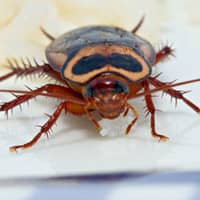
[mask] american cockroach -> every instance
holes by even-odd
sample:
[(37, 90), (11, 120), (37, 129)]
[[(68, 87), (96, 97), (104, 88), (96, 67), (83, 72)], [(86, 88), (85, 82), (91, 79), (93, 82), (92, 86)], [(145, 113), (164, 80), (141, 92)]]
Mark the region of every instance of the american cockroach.
[[(14, 76), (19, 78), (35, 74), (39, 75), (44, 74), (56, 80), (59, 84), (46, 84), (34, 90), (23, 91), (21, 90), (10, 90), (2, 89), (0, 92), (7, 92), (17, 94), (16, 98), (0, 106), (0, 111), (6, 112), (23, 103), (38, 96), (52, 97), (61, 100), (54, 112), (31, 141), (24, 144), (10, 147), (10, 151), (15, 151), (19, 149), (29, 148), (35, 144), (44, 133), (48, 136), (49, 131), (60, 115), (63, 110), (76, 115), (86, 115), (91, 122), (95, 125), (97, 129), (101, 129), (100, 125), (93, 115), (95, 111), (103, 118), (113, 119), (122, 114), (125, 117), (130, 110), (134, 114), (134, 118), (124, 131), (127, 135), (138, 119), (138, 113), (135, 107), (128, 103), (128, 100), (138, 97), (143, 96), (145, 100), (147, 110), (150, 115), (150, 123), (152, 136), (162, 141), (168, 140), (168, 137), (157, 133), (155, 122), (155, 113), (156, 109), (152, 100), (152, 93), (162, 91), (175, 98), (181, 100), (196, 112), (200, 113), (200, 108), (184, 96), (184, 92), (173, 89), (173, 87), (200, 81), (200, 79), (195, 79), (183, 82), (176, 83), (172, 82), (163, 82), (156, 76), (152, 76), (152, 69), (157, 63), (161, 62), (174, 53), (173, 49), (168, 44), (157, 52), (149, 42), (135, 34), (141, 26), (144, 18), (142, 18), (132, 31), (127, 31), (121, 28), (112, 26), (88, 26), (76, 29), (66, 33), (57, 38), (54, 37), (41, 28), (41, 31), (52, 41), (45, 49), (47, 62), (40, 64), (35, 61), (36, 66), (32, 66), (31, 62), (26, 62), (22, 59), (21, 64), (15, 60), (8, 60), (7, 65), (11, 71), (0, 78), (0, 82)], [(154, 89), (149, 88), (153, 85)]]

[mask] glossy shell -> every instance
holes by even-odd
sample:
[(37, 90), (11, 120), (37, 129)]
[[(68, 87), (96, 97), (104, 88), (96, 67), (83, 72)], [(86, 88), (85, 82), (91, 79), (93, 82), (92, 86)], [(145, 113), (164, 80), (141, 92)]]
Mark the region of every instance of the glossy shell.
[(117, 74), (133, 82), (142, 80), (149, 76), (151, 72), (151, 67), (155, 58), (155, 51), (151, 44), (145, 40), (127, 31), (120, 28), (107, 26), (89, 26), (87, 27), (79, 28), (64, 34), (54, 40), (46, 47), (46, 56), (49, 63), (53, 69), (61, 73), (64, 79), (72, 83), (81, 84), (85, 84), (92, 79), (97, 76), (104, 73), (110, 73)]

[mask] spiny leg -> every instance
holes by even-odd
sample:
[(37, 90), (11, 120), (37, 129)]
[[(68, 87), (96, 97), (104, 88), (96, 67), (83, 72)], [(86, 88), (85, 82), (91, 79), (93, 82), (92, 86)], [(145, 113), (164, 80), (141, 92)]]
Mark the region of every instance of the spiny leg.
[(144, 14), (138, 23), (133, 29), (131, 32), (134, 34), (139, 30), (143, 23), (145, 18)]
[(31, 141), (26, 143), (22, 145), (11, 146), (9, 149), (11, 153), (12, 152), (13, 152), (17, 150), (18, 149), (23, 149), (32, 147), (40, 138), (43, 134), (47, 134), (48, 136), (48, 133), (51, 128), (56, 121), (60, 115), (62, 110), (65, 108), (66, 102), (62, 102), (64, 103), (60, 103), (53, 114), (49, 116), (49, 118), (47, 122), (42, 126), (41, 127), (40, 131), (37, 134)]
[(127, 107), (124, 112), (123, 115), (123, 117), (126, 117), (129, 111), (129, 108)]
[[(155, 126), (155, 113), (156, 109), (155, 108), (152, 100), (152, 96), (149, 94), (150, 95), (145, 95), (145, 99), (147, 108), (147, 110), (150, 114), (152, 116), (150, 116), (151, 132), (152, 136), (156, 138), (160, 138), (158, 139), (162, 141), (167, 141), (169, 138), (163, 135), (157, 133)], [(150, 91), (149, 84), (147, 81), (144, 81), (144, 90), (145, 92), (149, 92)]]
[(26, 63), (23, 58), (22, 60), (21, 58), (21, 63), (15, 59), (8, 59), (6, 64), (5, 67), (11, 70), (10, 72), (0, 77), (0, 81), (3, 81), (13, 76), (22, 77), (28, 76), (36, 74), (41, 74), (45, 71), (49, 70), (50, 68), (51, 67), (47, 64), (45, 64), (39, 65), (35, 59), (34, 61), (36, 66), (33, 66), (28, 58)]
[[(125, 111), (123, 117), (124, 115), (125, 117), (130, 109), (133, 113), (135, 117), (130, 123), (127, 127), (126, 130), (125, 134), (126, 134), (127, 136), (130, 131), (132, 127), (136, 122), (138, 118), (138, 114), (134, 107), (133, 107), (129, 104), (127, 103)], [(94, 124), (97, 129), (101, 129), (101, 126), (100, 125), (96, 120), (92, 114), (90, 110), (91, 109), (90, 106), (91, 106), (90, 103), (88, 104), (84, 107), (85, 113), (90, 121)]]
[(21, 59), (21, 62), (20, 62), (13, 58), (14, 59), (8, 59), (6, 64), (5, 67), (11, 70), (11, 71), (6, 74), (2, 76), (0, 76), (0, 81), (3, 81), (13, 76), (16, 76), (17, 78), (21, 78), (35, 75), (39, 75), (37, 76), (40, 77), (47, 75), (56, 80), (62, 83), (67, 84), (66, 81), (63, 80), (59, 73), (53, 70), (50, 65), (46, 63), (40, 64), (34, 59), (33, 60), (35, 64), (35, 66), (33, 65), (32, 64), (28, 58), (26, 59), (26, 63), (24, 59)]
[(174, 49), (168, 45), (165, 46), (159, 50), (156, 54), (156, 56), (154, 64), (155, 65), (160, 62), (162, 62), (166, 59), (171, 55), (174, 56)]
[[(78, 99), (75, 95), (74, 98), (70, 98), (70, 95), (64, 94), (69, 98), (69, 102), (68, 100), (64, 102), (59, 104), (56, 109), (56, 110), (52, 115), (48, 115), (49, 119), (43, 126), (40, 126), (41, 128), (37, 135), (29, 142), (22, 145), (18, 145), (10, 147), (10, 151), (16, 151), (17, 149), (24, 148), (28, 148), (34, 145), (39, 139), (42, 135), (42, 134), (46, 134), (48, 137), (49, 132), (51, 129), (51, 128), (58, 118), (62, 110), (65, 109), (66, 114), (68, 112), (77, 115), (81, 115), (86, 114), (84, 108), (85, 105), (81, 99), (79, 101)], [(57, 93), (54, 93), (56, 97), (56, 95), (58, 92), (58, 91), (63, 93), (65, 88), (57, 88)], [(76, 99), (76, 103), (72, 102)], [(73, 95), (72, 93), (71, 96)]]
[(127, 103), (126, 105), (126, 109), (124, 115), (125, 116), (126, 116), (129, 110), (130, 109), (133, 113), (135, 117), (130, 123), (127, 127), (126, 130), (125, 134), (128, 135), (132, 127), (136, 122), (138, 119), (138, 113), (134, 107)]
[(55, 40), (55, 37), (54, 37), (50, 34), (42, 27), (40, 27), (41, 32), (50, 40), (52, 41)]
[(91, 105), (89, 102), (84, 108), (86, 114), (89, 120), (94, 124), (97, 129), (101, 129), (101, 127), (99, 123), (97, 121), (92, 114), (90, 110), (91, 108), (90, 109)]
[[(184, 93), (186, 92), (182, 91), (181, 91), (170, 88), (171, 89), (169, 89), (162, 91), (177, 99), (180, 99), (181, 100), (187, 105), (195, 111), (195, 112), (200, 113), (200, 107), (199, 107), (193, 103), (188, 99), (184, 97)], [(167, 85), (168, 83), (163, 82), (153, 77), (151, 77), (148, 79), (150, 83), (154, 86), (158, 88), (159, 87)]]
[(59, 98), (59, 94), (63, 95), (64, 96), (69, 100), (79, 102), (81, 103), (79, 104), (84, 103), (84, 102), (79, 95), (69, 88), (62, 86), (51, 84), (47, 84), (35, 90), (31, 90), (30, 93), (28, 93), (24, 95), (17, 96), (15, 99), (5, 103), (0, 106), (0, 111), (5, 111), (7, 114), (8, 110), (9, 110), (33, 98), (34, 98), (40, 94), (38, 93), (46, 92), (47, 94), (51, 94), (56, 97), (54, 98)]

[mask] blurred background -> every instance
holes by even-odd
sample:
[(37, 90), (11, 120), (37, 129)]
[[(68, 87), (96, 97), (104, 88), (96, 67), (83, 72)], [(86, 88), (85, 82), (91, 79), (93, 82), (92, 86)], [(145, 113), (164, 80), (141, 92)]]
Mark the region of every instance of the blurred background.
[[(91, 124), (85, 118), (70, 116), (62, 116), (48, 141), (45, 137), (35, 146), (18, 154), (11, 154), (7, 151), (9, 146), (26, 142), (32, 138), (38, 130), (35, 125), (44, 123), (47, 119), (42, 113), (52, 113), (56, 105), (55, 101), (41, 98), (36, 101), (31, 102), (29, 106), (25, 105), (22, 112), (17, 107), (7, 121), (2, 113), (0, 117), (0, 178), (29, 177), (46, 177), (50, 176), (116, 172), (152, 172), (193, 170), (200, 171), (200, 160), (199, 156), (200, 148), (200, 120), (198, 116), (180, 102), (176, 110), (168, 97), (163, 98), (155, 98), (156, 106), (163, 111), (157, 113), (157, 127), (159, 131), (170, 137), (170, 141), (166, 143), (159, 143), (151, 138), (148, 118), (144, 118), (142, 98), (132, 102), (140, 112), (140, 121), (129, 137), (117, 137), (113, 138), (100, 136)], [(49, 42), (38, 28), (42, 27), (55, 37), (67, 31), (80, 26), (99, 24), (114, 25), (131, 30), (145, 13), (145, 21), (138, 34), (152, 43), (156, 49), (167, 43), (172, 44), (176, 51), (176, 57), (158, 65), (155, 73), (163, 72), (161, 79), (167, 81), (176, 79), (180, 81), (200, 77), (200, 63), (199, 59), (200, 45), (200, 27), (199, 0), (193, 0), (105, 0), (0, 0), (0, 64), (4, 64), (7, 58), (14, 57), (18, 58), (23, 57), (35, 58), (40, 61), (45, 59), (44, 51)], [(0, 84), (0, 88), (24, 88), (27, 84), (33, 88), (41, 86), (42, 81), (38, 80), (32, 82), (25, 79), (15, 82), (15, 78)], [(180, 88), (193, 91), (186, 95), (200, 106), (200, 84), (195, 84), (182, 87)], [(13, 97), (6, 94), (0, 94), (1, 101), (7, 101)]]

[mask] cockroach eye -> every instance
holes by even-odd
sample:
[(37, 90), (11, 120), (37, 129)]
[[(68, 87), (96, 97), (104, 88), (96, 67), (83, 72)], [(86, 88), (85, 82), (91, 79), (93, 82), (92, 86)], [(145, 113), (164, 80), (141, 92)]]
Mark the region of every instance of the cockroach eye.
[(130, 93), (129, 92), (129, 90), (127, 86), (122, 83), (118, 81), (116, 81), (114, 86), (113, 89), (113, 93), (118, 94), (118, 93), (122, 93), (122, 92), (126, 94)]
[(92, 88), (91, 85), (88, 85), (88, 86), (85, 91), (84, 94), (84, 96), (88, 98), (97, 96), (95, 94), (95, 93)]
[(126, 85), (119, 81), (108, 78), (101, 78), (90, 82), (86, 88), (85, 93), (86, 98), (95, 97), (99, 94), (104, 94), (108, 92), (115, 94), (123, 93), (127, 95), (129, 93), (129, 89), (128, 89), (127, 85)]

